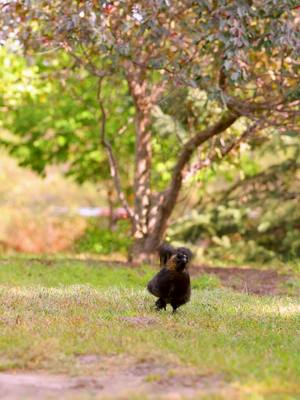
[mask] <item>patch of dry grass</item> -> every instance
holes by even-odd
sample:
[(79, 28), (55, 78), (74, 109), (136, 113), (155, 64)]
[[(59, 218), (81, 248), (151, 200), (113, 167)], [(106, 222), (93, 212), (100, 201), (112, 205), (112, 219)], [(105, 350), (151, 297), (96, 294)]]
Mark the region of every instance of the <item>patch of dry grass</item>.
[[(0, 213), (2, 217), (0, 229), (0, 251), (4, 252), (13, 251), (32, 253), (50, 253), (64, 250), (70, 247), (74, 241), (84, 232), (86, 225), (86, 220), (72, 213), (74, 207), (97, 204), (105, 201), (103, 196), (97, 192), (96, 188), (87, 184), (80, 187), (62, 176), (62, 168), (49, 168), (47, 176), (43, 179), (31, 171), (17, 166), (16, 161), (9, 157), (5, 152), (0, 151)], [(55, 209), (59, 207), (67, 207), (71, 213), (64, 215), (58, 215)]]

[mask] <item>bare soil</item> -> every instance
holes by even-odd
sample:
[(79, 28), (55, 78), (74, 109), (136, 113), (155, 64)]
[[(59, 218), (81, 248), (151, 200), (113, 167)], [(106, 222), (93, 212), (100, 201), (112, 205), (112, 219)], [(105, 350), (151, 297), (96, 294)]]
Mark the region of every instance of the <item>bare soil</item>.
[(168, 365), (161, 365), (149, 360), (136, 362), (128, 358), (116, 356), (112, 357), (102, 357), (95, 355), (80, 356), (77, 361), (84, 371), (90, 370), (91, 374), (78, 377), (72, 377), (65, 375), (50, 375), (43, 372), (28, 372), (0, 373), (0, 400), (21, 400), (33, 399), (37, 400), (52, 399), (86, 399), (93, 398), (102, 399), (128, 399), (135, 395), (146, 395), (151, 399), (169, 399), (194, 398), (206, 394), (219, 394), (225, 391), (235, 398), (235, 391), (226, 384), (220, 375), (202, 375), (191, 369)]
[(198, 276), (204, 273), (216, 275), (220, 280), (223, 286), (239, 291), (249, 293), (260, 295), (278, 295), (284, 292), (283, 284), (289, 279), (289, 275), (282, 275), (277, 273), (279, 272), (272, 270), (260, 270), (252, 268), (246, 268), (228, 267), (224, 268), (220, 267), (198, 266), (193, 266), (191, 269), (191, 276)]

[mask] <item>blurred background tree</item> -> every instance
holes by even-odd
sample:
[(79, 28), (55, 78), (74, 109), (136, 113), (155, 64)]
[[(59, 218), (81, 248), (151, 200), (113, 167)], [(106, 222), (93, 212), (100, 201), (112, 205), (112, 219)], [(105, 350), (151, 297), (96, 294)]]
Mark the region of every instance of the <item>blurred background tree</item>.
[[(299, 15), (296, 1), (240, 1), (174, 1), (92, 2), (71, 1), (59, 2), (14, 2), (2, 4), (1, 39), (8, 48), (22, 49), (26, 57), (18, 61), (27, 72), (18, 79), (26, 80), (22, 90), (15, 81), (15, 103), (9, 106), (7, 98), (3, 97), (3, 125), (17, 135), (18, 139), (7, 139), (2, 141), (22, 163), (42, 173), (48, 163), (67, 162), (68, 173), (83, 181), (89, 179), (107, 179), (109, 171), (121, 205), (125, 208), (131, 222), (134, 241), (130, 256), (136, 260), (146, 258), (153, 253), (165, 235), (171, 216), (177, 216), (190, 184), (201, 181), (200, 190), (206, 190), (205, 181), (211, 181), (221, 171), (234, 179), (233, 168), (240, 171), (239, 181), (245, 180), (259, 169), (251, 159), (251, 151), (256, 151), (268, 140), (298, 133), (300, 92), (299, 87)], [(103, 149), (108, 159), (110, 170), (106, 164)], [(222, 236), (226, 247), (230, 241)], [(194, 206), (191, 197), (187, 207)], [(222, 234), (217, 227), (216, 234)]]

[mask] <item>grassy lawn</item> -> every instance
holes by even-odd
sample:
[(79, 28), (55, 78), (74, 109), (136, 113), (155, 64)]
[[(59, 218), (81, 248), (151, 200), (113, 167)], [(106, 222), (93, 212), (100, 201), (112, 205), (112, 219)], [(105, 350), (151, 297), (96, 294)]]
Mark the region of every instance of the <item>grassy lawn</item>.
[[(163, 365), (169, 363), (192, 368), (193, 373), (221, 376), (224, 382), (237, 390), (241, 399), (300, 399), (300, 299), (296, 297), (261, 297), (235, 292), (222, 288), (217, 280), (202, 276), (193, 280), (192, 301), (172, 316), (170, 308), (166, 312), (156, 313), (152, 307), (154, 300), (145, 290), (145, 284), (154, 271), (149, 268), (133, 269), (91, 265), (78, 261), (58, 261), (54, 263), (43, 263), (32, 260), (0, 260), (0, 370), (18, 369), (35, 370), (45, 369), (52, 373), (65, 372), (72, 374), (80, 374), (74, 360), (81, 355), (126, 355), (137, 360), (155, 360)], [(222, 394), (213, 399), (227, 398)]]

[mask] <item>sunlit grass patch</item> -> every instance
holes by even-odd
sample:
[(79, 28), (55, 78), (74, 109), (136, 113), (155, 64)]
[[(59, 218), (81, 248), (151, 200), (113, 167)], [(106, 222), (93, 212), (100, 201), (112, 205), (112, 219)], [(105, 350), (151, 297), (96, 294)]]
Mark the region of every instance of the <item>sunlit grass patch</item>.
[(87, 263), (82, 261), (53, 259), (44, 260), (35, 259), (16, 259), (12, 262), (5, 262), (0, 260), (0, 284), (15, 286), (16, 285), (26, 286), (37, 285), (42, 285), (46, 287), (58, 287), (62, 285), (67, 285), (86, 284), (97, 288), (120, 287), (130, 288), (135, 287), (144, 287), (147, 282), (156, 270), (145, 267), (137, 269), (114, 266), (107, 266), (96, 261)]
[[(185, 363), (190, 363), (204, 370), (211, 369), (220, 371), (234, 377), (270, 377), (274, 374), (290, 379), (300, 373), (299, 365), (300, 360), (293, 348), (299, 345), (298, 328), (300, 306), (297, 300), (273, 298), (261, 298), (243, 295), (222, 289), (206, 290), (194, 290), (192, 301), (180, 310), (176, 316), (172, 315), (169, 310), (165, 313), (154, 313), (151, 307), (153, 300), (144, 289), (133, 289), (117, 288), (100, 290), (84, 285), (56, 288), (32, 287), (20, 288), (1, 288), (0, 294), (1, 304), (1, 349), (9, 354), (22, 355), (21, 367), (44, 366), (46, 362), (52, 363), (50, 355), (56, 354), (55, 358), (59, 359), (79, 353), (125, 353), (143, 356), (159, 353), (162, 358), (171, 356)], [(142, 316), (153, 315), (156, 322), (148, 326), (129, 324), (120, 317), (126, 316)], [(32, 355), (32, 345), (36, 351)]]

